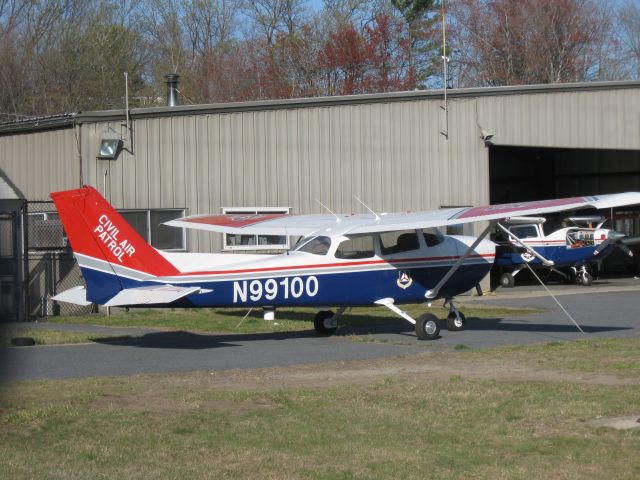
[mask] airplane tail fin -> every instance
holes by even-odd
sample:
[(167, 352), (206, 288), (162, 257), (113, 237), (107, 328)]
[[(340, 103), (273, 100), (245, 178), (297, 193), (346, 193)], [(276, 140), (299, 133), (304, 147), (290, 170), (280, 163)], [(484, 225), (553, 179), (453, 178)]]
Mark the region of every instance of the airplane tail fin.
[(83, 188), (51, 193), (67, 236), (81, 268), (87, 284), (87, 300), (102, 304), (122, 290), (140, 285), (140, 283), (158, 276), (166, 276), (180, 273), (175, 267), (141, 237), (95, 189), (89, 186)]

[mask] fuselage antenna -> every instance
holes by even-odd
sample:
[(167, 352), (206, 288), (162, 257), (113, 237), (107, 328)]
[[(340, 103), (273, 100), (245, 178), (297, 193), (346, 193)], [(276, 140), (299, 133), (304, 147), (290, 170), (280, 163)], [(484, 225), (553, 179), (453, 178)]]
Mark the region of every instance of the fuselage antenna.
[(341, 221), (340, 217), (337, 215), (330, 209), (319, 200), (316, 197), (315, 201), (328, 211), (330, 213), (334, 216), (336, 217), (337, 224), (338, 223), (342, 222)]
[(380, 220), (380, 216), (365, 204), (358, 196), (354, 194), (354, 198), (360, 203), (371, 213), (375, 216), (376, 221), (378, 221)]

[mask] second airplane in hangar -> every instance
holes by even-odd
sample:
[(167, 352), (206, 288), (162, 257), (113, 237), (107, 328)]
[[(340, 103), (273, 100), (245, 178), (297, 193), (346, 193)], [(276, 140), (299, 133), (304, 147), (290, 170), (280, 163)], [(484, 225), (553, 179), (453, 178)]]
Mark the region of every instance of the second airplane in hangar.
[(634, 256), (629, 246), (640, 243), (640, 237), (630, 237), (611, 229), (603, 228), (604, 218), (599, 216), (566, 217), (556, 229), (552, 224), (548, 228), (545, 217), (512, 217), (497, 224), (498, 234), (493, 238), (498, 244), (495, 263), (503, 272), (500, 277), (500, 285), (506, 288), (514, 287), (516, 275), (525, 268), (542, 269), (556, 272), (565, 281), (571, 283), (577, 281), (586, 286), (592, 285), (592, 277), (589, 271), (589, 266), (600, 262), (618, 247), (630, 257)]

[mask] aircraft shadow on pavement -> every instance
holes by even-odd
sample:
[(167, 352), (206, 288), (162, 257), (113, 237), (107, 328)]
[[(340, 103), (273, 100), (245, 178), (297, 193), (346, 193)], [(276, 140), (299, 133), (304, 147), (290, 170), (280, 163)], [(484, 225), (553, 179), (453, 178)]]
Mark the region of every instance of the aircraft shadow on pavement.
[[(155, 332), (137, 336), (109, 337), (92, 339), (96, 343), (114, 346), (122, 346), (146, 348), (181, 349), (189, 350), (218, 348), (225, 347), (242, 347), (244, 343), (258, 341), (271, 341), (307, 338), (329, 338), (319, 336), (312, 330), (298, 330), (300, 331), (233, 334), (219, 333), (200, 334), (186, 331), (177, 331)], [(375, 334), (413, 332), (413, 326), (406, 323), (397, 324), (362, 326), (343, 326), (339, 328), (335, 336), (341, 336), (369, 334)]]
[[(500, 331), (523, 332), (571, 333), (578, 331), (575, 325), (571, 323), (562, 324), (548, 323), (542, 323), (522, 321), (515, 322), (498, 318), (488, 318), (486, 319), (468, 319), (466, 326), (466, 330), (473, 331)], [(631, 330), (631, 327), (608, 326), (579, 325), (585, 333), (590, 333), (609, 332), (623, 330)]]
[[(506, 320), (502, 318), (486, 318), (482, 319), (474, 318), (468, 318), (466, 326), (466, 331), (493, 331), (516, 332), (549, 333), (569, 333), (578, 332), (577, 328), (572, 324), (557, 324), (521, 321), (517, 322)], [(337, 335), (344, 335), (353, 334), (357, 335), (376, 334), (394, 334), (406, 336), (415, 336), (413, 325), (406, 323), (401, 324), (375, 325), (348, 327), (344, 327), (338, 330)], [(624, 330), (630, 330), (630, 327), (606, 326), (580, 325), (585, 333), (591, 333), (610, 332)], [(446, 330), (446, 322), (440, 320), (440, 328)]]
[[(230, 334), (202, 334), (180, 331), (154, 332), (135, 337), (94, 338), (95, 343), (117, 346), (131, 346), (144, 348), (183, 349), (188, 350), (207, 349), (227, 347), (242, 347), (244, 343), (256, 341), (267, 341), (308, 338), (312, 337), (319, 338), (314, 331), (310, 330), (303, 331), (254, 333)], [(478, 319), (470, 318), (467, 322), (466, 331), (542, 332), (551, 333), (572, 333), (578, 331), (573, 324), (558, 324), (523, 322), (510, 322), (500, 318)], [(343, 325), (336, 331), (336, 336), (343, 337), (351, 335), (384, 334), (396, 334), (406, 336), (414, 336), (414, 327), (407, 323), (386, 324), (355, 326)], [(593, 333), (608, 332), (631, 329), (631, 327), (601, 326), (585, 325), (581, 327), (585, 333)], [(446, 325), (441, 321), (441, 328), (446, 329)]]
[(273, 340), (282, 340), (292, 338), (300, 338), (313, 335), (311, 331), (282, 332), (247, 334), (201, 334), (184, 331), (169, 331), (165, 332), (155, 332), (133, 337), (95, 338), (94, 343), (116, 346), (131, 346), (145, 348), (184, 349), (206, 349), (226, 347), (239, 347), (244, 346), (237, 342)]

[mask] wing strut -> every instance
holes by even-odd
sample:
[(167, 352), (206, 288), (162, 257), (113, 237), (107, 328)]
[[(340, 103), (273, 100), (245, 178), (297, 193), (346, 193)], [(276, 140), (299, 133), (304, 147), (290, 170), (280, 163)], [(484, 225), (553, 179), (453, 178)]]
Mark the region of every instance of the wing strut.
[(532, 248), (523, 242), (516, 236), (510, 231), (501, 224), (497, 223), (498, 228), (510, 238), (519, 246), (523, 248), (530, 254), (537, 258), (542, 262), (545, 267), (551, 267), (556, 264), (552, 261), (547, 259), (541, 255)]
[(409, 315), (404, 311), (397, 307), (394, 303), (394, 298), (384, 298), (373, 302), (376, 304), (381, 305), (386, 307), (395, 313), (409, 322), (415, 325), (417, 321)]
[(473, 251), (492, 230), (497, 222), (492, 220), (485, 229), (476, 239), (473, 243), (458, 260), (447, 272), (444, 276), (433, 289), (429, 290), (425, 293), (425, 297), (430, 300), (437, 297), (440, 289), (459, 268)]

